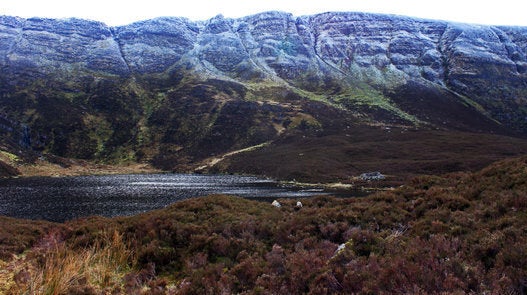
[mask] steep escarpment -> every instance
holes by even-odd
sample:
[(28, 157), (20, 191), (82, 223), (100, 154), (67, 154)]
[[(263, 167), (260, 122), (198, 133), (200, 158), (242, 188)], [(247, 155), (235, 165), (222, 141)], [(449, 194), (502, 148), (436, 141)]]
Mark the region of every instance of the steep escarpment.
[[(385, 128), (415, 129), (430, 132), (447, 130), (457, 139), (462, 132), (526, 136), (527, 28), (470, 25), (364, 13), (329, 13), (298, 17), (283, 12), (268, 12), (237, 19), (230, 19), (218, 16), (206, 21), (194, 22), (184, 18), (164, 17), (114, 28), (88, 20), (0, 17), (0, 95), (1, 111), (17, 124), (16, 131), (25, 128), (30, 149), (66, 157), (102, 160), (108, 162), (147, 161), (165, 169), (191, 169), (208, 158), (264, 143), (282, 143), (286, 138), (344, 136), (349, 129), (362, 130), (368, 126), (381, 126), (374, 133)], [(9, 138), (20, 144), (21, 132), (9, 132)], [(488, 140), (513, 142), (500, 137)]]

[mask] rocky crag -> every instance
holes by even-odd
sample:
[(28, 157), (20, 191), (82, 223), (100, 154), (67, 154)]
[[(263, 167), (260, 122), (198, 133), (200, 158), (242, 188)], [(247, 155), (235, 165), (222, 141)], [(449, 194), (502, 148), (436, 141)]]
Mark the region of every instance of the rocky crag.
[[(14, 128), (0, 130), (19, 143), (24, 136), (31, 149), (61, 156), (109, 161), (147, 161), (165, 169), (190, 169), (209, 158), (264, 143), (268, 152), (276, 151), (281, 143), (289, 144), (301, 135), (317, 137), (346, 135), (360, 141), (360, 134), (385, 134), (390, 127), (399, 130), (470, 132), (524, 137), (527, 133), (527, 28), (472, 25), (394, 16), (359, 13), (329, 13), (298, 17), (283, 12), (267, 12), (238, 19), (230, 19), (218, 16), (206, 21), (194, 22), (184, 18), (157, 18), (120, 27), (110, 27), (98, 22), (76, 19), (24, 19), (6, 16), (0, 17), (0, 111), (4, 119), (14, 123)], [(508, 148), (503, 154), (515, 154)], [(228, 162), (221, 169), (230, 170)]]

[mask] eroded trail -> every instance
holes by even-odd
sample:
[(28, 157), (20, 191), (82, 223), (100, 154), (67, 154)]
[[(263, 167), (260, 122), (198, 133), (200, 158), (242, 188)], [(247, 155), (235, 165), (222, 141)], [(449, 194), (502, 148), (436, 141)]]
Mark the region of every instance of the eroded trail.
[(204, 163), (198, 167), (193, 171), (197, 172), (202, 172), (213, 167), (222, 161), (226, 160), (225, 159), (234, 155), (246, 152), (250, 152), (264, 147), (269, 145), (273, 142), (272, 141), (268, 141), (260, 144), (237, 150), (226, 153), (218, 157), (214, 157), (208, 158), (202, 162)]

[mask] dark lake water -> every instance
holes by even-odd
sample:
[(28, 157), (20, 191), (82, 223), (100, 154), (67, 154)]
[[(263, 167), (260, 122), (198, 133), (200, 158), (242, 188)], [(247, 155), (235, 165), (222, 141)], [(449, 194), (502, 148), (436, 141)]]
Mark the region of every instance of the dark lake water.
[(60, 222), (81, 217), (99, 215), (109, 217), (131, 215), (161, 208), (180, 200), (213, 194), (229, 194), (251, 199), (270, 200), (277, 198), (300, 198), (323, 194), (322, 190), (304, 190), (292, 187), (284, 187), (271, 180), (252, 177), (224, 175), (153, 174), (146, 175), (119, 175), (97, 176), (63, 177), (58, 178), (50, 177), (39, 177), (4, 179), (0, 179), (0, 215), (30, 219), (41, 219)]

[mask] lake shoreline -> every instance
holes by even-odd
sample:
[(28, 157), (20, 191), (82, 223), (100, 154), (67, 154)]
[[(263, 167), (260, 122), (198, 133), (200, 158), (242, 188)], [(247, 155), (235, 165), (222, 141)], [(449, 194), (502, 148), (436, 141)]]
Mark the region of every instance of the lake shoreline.
[[(277, 181), (271, 179), (252, 176), (191, 174), (159, 173), (155, 174), (124, 174), (68, 176), (59, 177), (39, 176), (12, 178), (0, 180), (0, 201), (3, 205), (0, 209), (0, 215), (4, 215), (9, 217), (58, 222), (94, 215), (109, 217), (124, 216), (129, 216), (161, 208), (181, 200), (217, 194), (237, 196), (248, 199), (299, 199), (319, 195), (335, 195), (336, 193), (316, 187), (307, 189), (299, 187), (290, 186), (284, 187)], [(338, 193), (342, 196), (347, 192)]]

